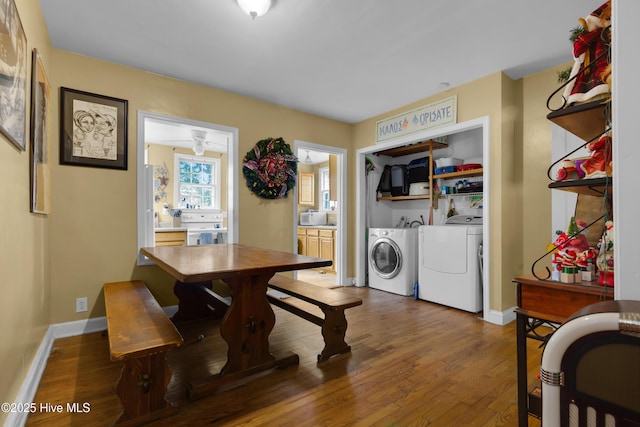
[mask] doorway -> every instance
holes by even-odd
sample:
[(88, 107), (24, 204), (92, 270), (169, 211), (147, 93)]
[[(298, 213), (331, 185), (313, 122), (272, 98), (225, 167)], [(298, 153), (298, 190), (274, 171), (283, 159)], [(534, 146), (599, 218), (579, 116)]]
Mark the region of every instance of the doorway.
[[(138, 213), (138, 247), (154, 246), (156, 231), (162, 231), (163, 222), (169, 226), (173, 211), (182, 210), (190, 205), (220, 215), (226, 231), (226, 241), (237, 244), (238, 238), (238, 170), (236, 166), (238, 157), (238, 129), (210, 123), (138, 110), (137, 159)], [(180, 192), (176, 186), (179, 174), (175, 162), (176, 156), (189, 157), (196, 159), (208, 159), (222, 175), (216, 186), (208, 185), (214, 189), (210, 195), (205, 191), (197, 197), (180, 200)], [(139, 252), (137, 265), (148, 265), (153, 263)], [(162, 158), (156, 155), (152, 165), (148, 162), (151, 151), (164, 153)], [(173, 230), (169, 227), (164, 230)]]
[[(464, 122), (422, 131), (384, 142), (384, 148), (388, 149), (413, 144), (435, 138), (464, 132), (475, 129), (481, 129), (482, 138), (484, 198), (483, 217), (483, 257), (485, 261), (482, 268), (483, 298), (483, 319), (491, 323), (504, 325), (508, 322), (502, 313), (495, 312), (490, 309), (491, 293), (490, 278), (491, 265), (490, 224), (491, 207), (490, 202), (490, 182), (489, 177), (490, 161), (489, 117), (486, 116)], [(367, 269), (366, 255), (368, 250), (367, 243), (366, 215), (367, 215), (366, 191), (357, 191), (355, 196), (356, 204), (356, 281), (358, 286), (364, 286)], [(380, 144), (359, 149), (356, 154), (356, 189), (366, 189), (366, 156), (382, 150)]]
[[(345, 149), (298, 140), (294, 140), (294, 152), (300, 160), (298, 171), (306, 170), (314, 175), (313, 201), (304, 203), (311, 203), (299, 205), (298, 194), (296, 194), (296, 201), (293, 205), (293, 247), (295, 252), (303, 253), (305, 249), (299, 246), (300, 242), (298, 231), (301, 226), (300, 221), (300, 214), (308, 210), (319, 211), (323, 218), (326, 213), (328, 227), (319, 229), (325, 233), (334, 230), (333, 245), (335, 275), (332, 271), (322, 274), (318, 269), (295, 274), (298, 279), (328, 287), (344, 286), (351, 285), (346, 276), (346, 231), (347, 217), (346, 194), (346, 175), (347, 153)], [(335, 196), (329, 196), (327, 185), (333, 185)], [(332, 157), (331, 168), (336, 170), (328, 172), (330, 155)], [(325, 182), (321, 182), (324, 176)]]

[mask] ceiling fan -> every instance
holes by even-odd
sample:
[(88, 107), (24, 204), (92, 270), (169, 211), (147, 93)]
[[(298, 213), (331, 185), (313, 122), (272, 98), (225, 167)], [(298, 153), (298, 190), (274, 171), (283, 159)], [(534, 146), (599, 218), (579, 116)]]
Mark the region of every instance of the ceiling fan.
[(225, 153), (228, 151), (228, 146), (229, 140), (227, 134), (219, 133), (212, 129), (187, 125), (175, 125), (171, 123), (162, 123), (150, 122), (145, 124), (145, 134), (146, 142), (151, 144), (164, 145), (176, 148), (182, 148), (192, 150), (195, 155), (199, 156), (203, 155), (205, 150), (208, 152)]

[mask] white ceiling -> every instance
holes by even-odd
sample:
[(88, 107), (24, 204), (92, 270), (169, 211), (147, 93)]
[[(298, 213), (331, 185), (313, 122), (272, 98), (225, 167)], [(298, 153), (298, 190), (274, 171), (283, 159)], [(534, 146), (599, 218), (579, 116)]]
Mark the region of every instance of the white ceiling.
[(514, 79), (572, 60), (569, 31), (578, 25), (577, 19), (596, 9), (605, 0), (272, 0), (273, 7), (266, 15), (253, 20), (242, 12), (233, 0), (40, 0), (53, 47), (220, 89), (350, 123), (360, 121), (441, 92), (441, 82), (454, 87), (501, 70)]
[(203, 145), (206, 151), (224, 153), (228, 152), (228, 134), (216, 130), (173, 121), (167, 121), (159, 119), (145, 119), (144, 129), (145, 143), (165, 145), (176, 147), (189, 148), (193, 148), (195, 140), (191, 131), (204, 131), (206, 135)]
[(317, 164), (327, 162), (329, 161), (329, 153), (325, 152), (320, 152), (311, 150), (303, 149), (298, 149), (296, 155), (300, 162), (308, 164)]

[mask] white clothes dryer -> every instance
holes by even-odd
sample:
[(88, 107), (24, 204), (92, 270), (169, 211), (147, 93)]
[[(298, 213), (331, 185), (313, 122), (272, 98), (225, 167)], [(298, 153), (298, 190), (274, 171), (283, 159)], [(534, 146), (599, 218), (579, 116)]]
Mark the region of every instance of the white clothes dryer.
[(418, 258), (418, 228), (369, 228), (369, 246), (368, 250), (369, 262), (369, 287), (405, 296), (414, 295), (414, 287), (417, 282)]
[(418, 298), (475, 313), (481, 311), (483, 307), (482, 290), (482, 248), (483, 234), (482, 217), (470, 215), (457, 215), (448, 219), (444, 225), (419, 226), (419, 257)]

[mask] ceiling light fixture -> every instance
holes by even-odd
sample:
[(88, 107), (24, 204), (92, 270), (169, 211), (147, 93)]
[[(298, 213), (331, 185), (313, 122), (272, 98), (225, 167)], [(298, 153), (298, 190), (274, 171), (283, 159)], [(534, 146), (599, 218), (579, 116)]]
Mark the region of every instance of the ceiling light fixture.
[(203, 143), (201, 141), (197, 141), (194, 143), (193, 152), (194, 152), (196, 156), (201, 156), (203, 155), (205, 150), (204, 149)]
[(194, 143), (193, 150), (196, 156), (202, 156), (205, 150), (204, 147), (204, 143), (207, 135), (207, 131), (196, 129), (192, 129), (191, 133)]
[(271, 4), (271, 0), (237, 0), (239, 6), (243, 11), (254, 19), (267, 13), (270, 8)]
[(308, 164), (309, 164), (313, 163), (312, 159), (311, 159), (309, 154), (309, 150), (306, 150), (307, 154), (305, 159), (304, 159), (303, 163)]

